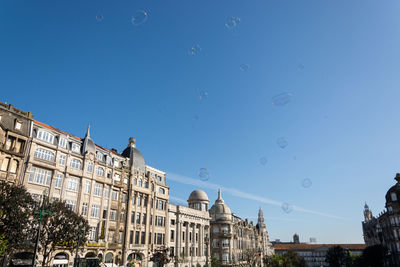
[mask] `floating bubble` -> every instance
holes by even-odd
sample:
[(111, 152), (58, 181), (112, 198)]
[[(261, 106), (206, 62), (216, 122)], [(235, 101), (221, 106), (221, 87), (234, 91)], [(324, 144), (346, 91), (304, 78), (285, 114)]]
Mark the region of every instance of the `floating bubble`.
[(275, 96), (272, 99), (272, 103), (276, 106), (283, 106), (290, 102), (293, 94), (285, 92)]
[(201, 101), (202, 100), (208, 98), (208, 92), (200, 89), (201, 90), (197, 89), (196, 88), (196, 93), (199, 97)]
[(241, 71), (245, 72), (249, 70), (250, 66), (247, 64), (244, 64), (240, 65), (240, 67)]
[(97, 16), (96, 14), (96, 20), (99, 22), (101, 22), (103, 19), (104, 18), (102, 14), (98, 14)]
[(137, 26), (144, 23), (147, 19), (148, 17), (147, 12), (146, 12), (142, 10), (137, 10), (132, 17), (131, 22), (133, 25)]
[(312, 184), (312, 183), (311, 179), (307, 178), (306, 178), (304, 179), (303, 179), (301, 183), (302, 185), (302, 187), (306, 188), (310, 188)]
[(301, 71), (302, 70), (306, 67), (301, 63), (299, 65), (298, 63), (298, 67)]
[(268, 161), (266, 157), (262, 156), (264, 157), (259, 158), (261, 159), (259, 160), (261, 165), (265, 166), (266, 165)]
[(284, 212), (286, 213), (290, 213), (293, 209), (292, 205), (289, 204), (285, 202), (286, 203), (283, 203), (281, 207)]
[(279, 137), (276, 142), (277, 142), (278, 146), (283, 149), (284, 148), (288, 145), (288, 141), (283, 137)]
[(225, 23), (225, 25), (228, 29), (232, 29), (238, 27), (236, 26), (240, 23), (241, 19), (237, 17), (233, 16), (229, 18), (228, 18)]
[(207, 181), (210, 177), (208, 170), (205, 168), (201, 168), (200, 170), (199, 168), (198, 174), (199, 178), (203, 181)]
[(189, 54), (193, 56), (198, 55), (201, 51), (201, 47), (197, 44), (195, 45), (193, 45), (188, 51)]

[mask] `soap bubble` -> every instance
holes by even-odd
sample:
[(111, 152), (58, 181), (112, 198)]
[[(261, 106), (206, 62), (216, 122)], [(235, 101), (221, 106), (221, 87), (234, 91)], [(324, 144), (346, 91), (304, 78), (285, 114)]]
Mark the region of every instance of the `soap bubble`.
[(268, 161), (266, 157), (262, 156), (264, 157), (259, 158), (261, 159), (259, 160), (261, 165), (265, 166), (266, 165)]
[(288, 144), (287, 140), (283, 137), (279, 137), (276, 142), (277, 142), (278, 146), (283, 149), (284, 148), (288, 145)]
[(205, 168), (200, 168), (198, 172), (198, 174), (199, 178), (203, 181), (207, 181), (210, 177), (208, 170)]
[(275, 96), (272, 99), (272, 103), (276, 106), (283, 106), (290, 102), (293, 94), (285, 92)]
[(232, 29), (237, 27), (241, 20), (240, 18), (233, 16), (229, 18), (228, 18), (225, 23), (225, 25), (228, 29)]
[(286, 213), (290, 213), (293, 209), (292, 205), (289, 204), (285, 202), (286, 203), (283, 203), (281, 207), (284, 212)]
[(306, 188), (310, 188), (312, 184), (312, 183), (311, 179), (307, 178), (306, 178), (304, 179), (303, 179), (301, 183), (302, 185), (302, 187)]
[(198, 96), (200, 100), (204, 100), (204, 99), (208, 98), (208, 92), (201, 89), (195, 89), (196, 93)]
[(197, 44), (195, 45), (193, 45), (188, 51), (189, 55), (190, 55), (194, 56), (199, 54), (201, 51), (201, 47)]
[(96, 14), (96, 19), (99, 23), (100, 22), (103, 20), (103, 15), (102, 14), (98, 14), (97, 16)]
[(146, 12), (142, 10), (137, 10), (132, 17), (131, 22), (133, 25), (137, 26), (144, 23), (147, 19), (148, 17), (147, 12)]
[(244, 64), (240, 65), (240, 67), (241, 71), (245, 72), (249, 70), (250, 66), (247, 64)]

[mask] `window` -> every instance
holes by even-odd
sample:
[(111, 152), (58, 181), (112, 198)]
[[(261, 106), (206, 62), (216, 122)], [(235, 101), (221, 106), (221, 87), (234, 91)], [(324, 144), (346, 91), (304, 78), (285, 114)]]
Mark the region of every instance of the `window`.
[(142, 198), (141, 195), (138, 195), (137, 198), (137, 205), (140, 206), (142, 205), (142, 200), (141, 202)]
[(13, 159), (10, 167), (10, 173), (16, 173), (18, 168), (18, 164), (19, 164), (17, 160)]
[(144, 187), (147, 188), (148, 188), (148, 181), (145, 180), (144, 183)]
[(37, 138), (46, 142), (53, 144), (54, 139), (54, 135), (48, 132), (43, 130), (39, 130), (38, 135), (37, 133)]
[(76, 205), (76, 201), (72, 200), (66, 200), (65, 203), (68, 208), (72, 211), (75, 211)]
[(114, 243), (114, 237), (115, 231), (113, 230), (109, 230), (108, 235), (108, 240), (112, 243)]
[(72, 177), (67, 179), (67, 188), (65, 189), (73, 191), (78, 191), (79, 186), (79, 182), (77, 178), (72, 178)]
[(104, 197), (108, 199), (110, 196), (110, 188), (107, 184), (105, 187), (104, 193)]
[(139, 244), (139, 236), (140, 232), (138, 231), (136, 231), (135, 236), (135, 244)]
[(122, 193), (121, 200), (123, 202), (127, 201), (126, 200), (126, 193)]
[(91, 188), (91, 181), (87, 181), (87, 179), (85, 182), (84, 193), (89, 194), (90, 194)]
[(154, 184), (152, 182), (151, 186), (151, 190), (154, 191)]
[(146, 225), (146, 213), (143, 213), (142, 218), (142, 224), (145, 225)]
[(66, 155), (62, 154), (61, 153), (59, 160), (59, 164), (61, 165), (65, 165), (66, 159)]
[(28, 180), (29, 182), (38, 184), (45, 185), (49, 186), (50, 184), (52, 173), (53, 172), (44, 169), (33, 167), (32, 166), (31, 171)]
[(129, 244), (132, 244), (133, 242), (133, 232), (135, 231), (130, 231), (129, 240)]
[(121, 179), (120, 178), (120, 174), (117, 174), (117, 172), (114, 176), (114, 180), (116, 181), (120, 181)]
[(175, 225), (175, 220), (173, 219), (171, 219), (171, 225)]
[(124, 222), (125, 220), (125, 212), (123, 209), (120, 214), (120, 222)]
[(16, 151), (14, 152), (21, 153), (24, 151), (24, 146), (25, 142), (22, 140), (17, 140), (16, 145), (14, 150)]
[(159, 190), (160, 195), (161, 194), (165, 194), (165, 190), (164, 189), (160, 187)]
[(158, 207), (156, 207), (160, 210), (164, 210), (165, 208), (165, 201), (161, 200), (158, 200)]
[(170, 235), (170, 241), (173, 242), (174, 240), (174, 230), (171, 230)]
[(136, 195), (137, 194), (133, 195), (132, 200), (132, 205), (135, 205), (136, 201)]
[(151, 225), (153, 225), (153, 216), (154, 215), (150, 214), (150, 218), (149, 223)]
[(87, 216), (88, 212), (88, 202), (87, 204), (86, 202), (82, 204), (82, 210), (81, 215), (83, 216)]
[(138, 184), (138, 186), (142, 187), (142, 179), (139, 179)]
[(114, 160), (114, 167), (119, 167), (119, 161), (115, 159)]
[(15, 129), (20, 130), (22, 126), (21, 122), (17, 121), (15, 123)]
[(141, 244), (145, 244), (145, 232), (141, 232)]
[(81, 169), (81, 165), (82, 165), (80, 160), (76, 159), (72, 159), (70, 163), (70, 165), (71, 167), (79, 170)]
[(93, 162), (89, 161), (88, 163), (87, 170), (89, 172), (93, 172)]
[(137, 178), (134, 178), (133, 182), (135, 186), (136, 184), (137, 186)]
[(97, 227), (90, 227), (89, 230), (88, 240), (91, 241), (97, 241), (97, 237), (98, 229)]
[(123, 232), (119, 232), (118, 240), (119, 241), (117, 242), (121, 244), (123, 241)]
[(62, 137), (61, 137), (59, 142), (59, 146), (63, 148), (66, 148), (67, 143), (67, 139)]
[(136, 224), (140, 224), (140, 219), (141, 215), (142, 214), (138, 213), (136, 215)]
[(108, 212), (108, 208), (109, 207), (105, 206), (103, 208), (103, 218), (102, 216), (103, 219), (107, 219)]
[(113, 209), (111, 209), (110, 214), (110, 220), (111, 220), (115, 221), (117, 217), (117, 211)]
[(111, 171), (108, 171), (107, 174), (107, 178), (111, 178)]
[(55, 188), (61, 188), (62, 186), (63, 175), (62, 174), (58, 174), (56, 175)]
[(146, 207), (148, 202), (148, 198), (146, 195), (143, 199), (143, 206)]
[(102, 192), (103, 186), (100, 184), (96, 183), (95, 185), (94, 192), (93, 194), (96, 196), (102, 197), (100, 196), (102, 196)]
[(396, 193), (392, 192), (391, 195), (391, 197), (392, 201), (396, 201), (397, 200), (397, 196)]
[(162, 235), (161, 233), (157, 233), (157, 244), (160, 245), (162, 244), (162, 238), (163, 240)]
[(15, 144), (16, 138), (11, 136), (8, 136), (6, 143), (6, 148), (7, 150), (11, 150), (13, 149)]
[(112, 200), (118, 200), (118, 196), (119, 192), (115, 190), (113, 190), (112, 193)]
[(53, 153), (50, 151), (46, 150), (42, 148), (37, 148), (34, 153), (34, 157), (45, 160), (50, 161), (54, 161), (54, 153)]
[(80, 153), (80, 145), (75, 143), (72, 143), (72, 145), (71, 150), (76, 153)]
[(91, 217), (95, 218), (99, 218), (100, 214), (100, 206), (96, 204), (92, 204), (91, 211)]
[(155, 225), (158, 226), (165, 226), (165, 217), (160, 216), (156, 216), (156, 218)]
[(135, 221), (135, 212), (132, 211), (131, 214), (131, 223), (134, 223)]
[(100, 153), (98, 151), (96, 156), (99, 161), (103, 161), (103, 155)]
[(104, 169), (102, 167), (98, 167), (97, 170), (96, 174), (99, 176), (104, 176)]

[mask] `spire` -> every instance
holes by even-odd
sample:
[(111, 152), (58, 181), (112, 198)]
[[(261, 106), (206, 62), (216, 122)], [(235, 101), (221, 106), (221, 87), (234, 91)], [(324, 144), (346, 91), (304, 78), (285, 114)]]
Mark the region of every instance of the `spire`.
[(85, 138), (90, 138), (90, 124), (88, 124), (87, 132), (86, 133)]
[(218, 199), (216, 200), (222, 200), (221, 193), (221, 189), (218, 189)]

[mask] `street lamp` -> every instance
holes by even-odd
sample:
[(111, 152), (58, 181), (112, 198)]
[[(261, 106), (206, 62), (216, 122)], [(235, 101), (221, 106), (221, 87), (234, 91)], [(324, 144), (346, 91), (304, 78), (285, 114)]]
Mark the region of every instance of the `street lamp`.
[(44, 212), (45, 200), (46, 202), (45, 198), (48, 196), (49, 192), (47, 188), (43, 191), (42, 197), (43, 196), (41, 205), (39, 214), (40, 214), (38, 230), (34, 251), (34, 253), (32, 261), (32, 267), (35, 267), (35, 263), (37, 252), (40, 236), (41, 230), (42, 224), (41, 226), (42, 220), (42, 213)]

